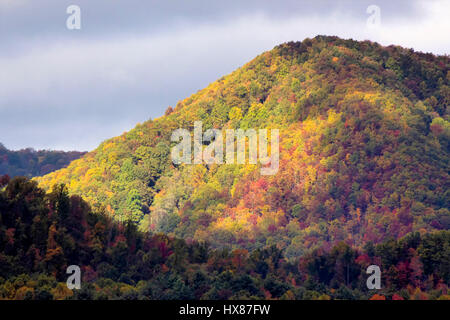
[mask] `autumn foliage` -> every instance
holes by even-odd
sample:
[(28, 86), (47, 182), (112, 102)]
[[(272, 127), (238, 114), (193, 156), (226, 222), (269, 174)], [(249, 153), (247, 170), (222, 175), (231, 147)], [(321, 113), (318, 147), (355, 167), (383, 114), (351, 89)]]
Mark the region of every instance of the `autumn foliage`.
[[(132, 222), (118, 223), (106, 217), (104, 211), (97, 212), (78, 196), (69, 196), (65, 185), (56, 185), (48, 195), (32, 181), (22, 178), (15, 178), (8, 181), (0, 192), (0, 299), (219, 299), (396, 299), (449, 299), (448, 285), (450, 278), (448, 259), (450, 255), (450, 232), (442, 231), (422, 236), (418, 233), (412, 233), (399, 240), (390, 239), (375, 246), (369, 241), (363, 250), (355, 249), (342, 241), (329, 249), (317, 249), (297, 259), (287, 259), (283, 251), (273, 245), (250, 251), (243, 249), (212, 249), (207, 243), (178, 239), (162, 234), (140, 233)], [(79, 265), (82, 271), (82, 290), (70, 290), (65, 286), (67, 265)], [(366, 268), (372, 264), (378, 264), (382, 271), (382, 290), (368, 290), (366, 284)]]

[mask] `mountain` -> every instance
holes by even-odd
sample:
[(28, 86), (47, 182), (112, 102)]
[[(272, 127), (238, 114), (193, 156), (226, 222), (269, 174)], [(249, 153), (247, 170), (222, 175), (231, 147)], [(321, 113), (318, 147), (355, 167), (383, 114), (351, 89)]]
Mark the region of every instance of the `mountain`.
[(68, 165), (70, 162), (83, 156), (86, 152), (69, 151), (71, 152), (58, 151), (42, 150), (37, 151), (30, 148), (14, 151), (9, 150), (0, 143), (0, 175), (7, 174), (12, 177), (17, 176), (24, 176), (28, 177), (41, 176), (62, 168)]
[[(390, 237), (398, 239), (414, 232), (422, 234), (450, 228), (450, 190), (449, 168), (450, 135), (449, 116), (450, 86), (450, 57), (422, 53), (396, 46), (385, 47), (369, 41), (360, 42), (332, 37), (319, 36), (312, 39), (282, 44), (260, 55), (242, 67), (178, 103), (175, 108), (168, 108), (164, 116), (137, 125), (133, 130), (101, 143), (97, 149), (72, 162), (69, 166), (35, 179), (43, 189), (50, 190), (54, 184), (65, 184), (71, 193), (80, 195), (96, 209), (102, 209), (117, 221), (131, 221), (139, 224), (140, 229), (161, 232), (187, 240), (206, 241), (214, 247), (244, 248), (251, 250), (273, 245), (283, 250), (286, 259), (294, 259), (320, 249), (328, 249), (342, 241), (356, 248), (362, 248), (370, 243), (379, 243)], [(203, 129), (266, 128), (279, 130), (279, 169), (275, 175), (262, 175), (259, 166), (251, 164), (238, 165), (174, 164), (171, 160), (171, 135), (174, 130), (184, 128), (193, 131), (195, 121), (202, 121)]]

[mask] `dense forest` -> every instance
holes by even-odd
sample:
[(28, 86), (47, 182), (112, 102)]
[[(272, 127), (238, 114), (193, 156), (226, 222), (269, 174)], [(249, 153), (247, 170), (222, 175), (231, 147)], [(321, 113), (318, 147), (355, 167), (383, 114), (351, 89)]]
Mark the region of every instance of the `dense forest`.
[(21, 176), (32, 177), (44, 175), (62, 168), (68, 165), (70, 162), (83, 156), (86, 152), (69, 151), (71, 152), (58, 151), (42, 150), (37, 151), (30, 148), (14, 151), (9, 150), (0, 143), (0, 175), (8, 174), (10, 177)]
[[(66, 184), (70, 195), (79, 195), (96, 210), (121, 223), (129, 221), (138, 225), (141, 232), (164, 233), (170, 237), (183, 239), (188, 243), (209, 243), (213, 249), (228, 247), (250, 253), (275, 246), (291, 264), (319, 250), (329, 251), (343, 242), (359, 252), (369, 243), (380, 245), (391, 237), (397, 240), (418, 232), (420, 236), (411, 259), (429, 233), (443, 236), (450, 227), (450, 187), (449, 168), (450, 134), (449, 115), (450, 87), (450, 57), (422, 53), (396, 46), (385, 47), (370, 41), (361, 42), (333, 37), (318, 36), (313, 39), (279, 45), (168, 109), (163, 117), (139, 124), (132, 130), (102, 143), (97, 149), (72, 162), (68, 167), (35, 179), (44, 190), (51, 191), (54, 185)], [(280, 130), (280, 169), (274, 176), (262, 176), (257, 165), (174, 165), (170, 159), (171, 133), (178, 128), (192, 129), (195, 121), (203, 121), (203, 129), (256, 128), (271, 128)]]
[[(273, 245), (251, 251), (229, 248), (211, 249), (206, 242), (184, 240), (165, 235), (139, 232), (132, 220), (121, 223), (108, 218), (104, 212), (94, 210), (79, 196), (69, 194), (65, 185), (56, 185), (47, 193), (25, 177), (10, 178), (3, 175), (0, 179), (0, 299), (35, 299), (39, 300), (60, 299), (303, 299), (391, 299), (395, 300), (412, 299), (450, 299), (448, 284), (450, 280), (450, 231), (439, 231), (422, 235), (418, 232), (409, 233), (399, 240), (391, 238), (376, 245), (369, 241), (362, 250), (354, 248), (341, 241), (330, 249), (318, 249), (295, 260), (287, 260), (283, 251)], [(366, 284), (366, 266), (376, 263), (382, 269), (382, 288), (378, 290), (368, 290)], [(82, 285), (80, 290), (69, 290), (66, 285), (66, 267), (74, 264), (80, 266), (82, 271)]]

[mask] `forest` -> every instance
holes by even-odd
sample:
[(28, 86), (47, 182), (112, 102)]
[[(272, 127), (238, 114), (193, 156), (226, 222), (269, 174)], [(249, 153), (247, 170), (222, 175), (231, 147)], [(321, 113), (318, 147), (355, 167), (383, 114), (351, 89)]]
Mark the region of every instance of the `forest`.
[[(66, 184), (70, 194), (80, 195), (95, 209), (104, 210), (107, 215), (120, 222), (131, 221), (139, 225), (139, 230), (160, 233), (190, 241), (205, 241), (215, 248), (227, 247), (251, 251), (274, 245), (284, 250), (285, 257), (292, 260), (322, 248), (329, 249), (341, 241), (361, 250), (367, 242), (380, 243), (389, 237), (401, 238), (412, 232), (425, 233), (450, 229), (450, 134), (449, 115), (450, 87), (450, 57), (422, 53), (396, 46), (385, 47), (370, 41), (345, 40), (335, 37), (320, 36), (303, 41), (281, 44), (187, 98), (168, 108), (164, 116), (139, 124), (131, 131), (105, 141), (95, 150), (74, 161), (67, 167), (35, 179), (44, 190), (50, 191), (54, 184)], [(278, 174), (262, 177), (258, 165), (174, 165), (170, 159), (171, 133), (180, 127), (192, 131), (195, 121), (202, 121), (204, 129), (280, 129), (280, 161)]]
[[(50, 193), (45, 193), (35, 182), (23, 177), (10, 178), (2, 175), (0, 184), (0, 299), (48, 300), (85, 299), (92, 300), (122, 299), (126, 300), (145, 299), (315, 299), (319, 300), (342, 299), (404, 300), (449, 299), (448, 285), (450, 278), (450, 231), (439, 231), (422, 235), (418, 232), (410, 233), (398, 240), (390, 238), (377, 245), (367, 242), (363, 250), (355, 249), (342, 241), (328, 250), (317, 250), (296, 260), (286, 260), (282, 251), (275, 246), (267, 246), (250, 252), (244, 249), (213, 249), (205, 242), (187, 241), (158, 233), (141, 233), (131, 221), (120, 223), (106, 217), (105, 212), (97, 212), (78, 196), (69, 194), (65, 185), (56, 185)], [(366, 267), (371, 264), (378, 264), (382, 271), (382, 288), (378, 290), (368, 290), (366, 284)], [(74, 264), (80, 266), (82, 271), (82, 285), (80, 290), (69, 290), (66, 285), (66, 267)]]
[[(346, 40), (335, 37), (318, 36), (312, 39), (281, 44), (167, 109), (163, 116), (140, 123), (133, 129), (103, 142), (94, 150), (82, 155), (63, 168), (31, 179), (10, 174), (0, 178), (0, 299), (389, 299), (449, 299), (450, 263), (450, 58), (367, 41)], [(175, 164), (171, 161), (172, 131), (182, 128), (192, 132), (196, 121), (202, 121), (203, 129), (279, 129), (279, 169), (274, 175), (261, 175), (260, 164)], [(71, 291), (66, 286), (66, 267), (79, 264), (82, 271), (82, 289)], [(369, 290), (366, 285), (368, 265), (377, 265), (381, 268), (382, 284), (380, 290)]]

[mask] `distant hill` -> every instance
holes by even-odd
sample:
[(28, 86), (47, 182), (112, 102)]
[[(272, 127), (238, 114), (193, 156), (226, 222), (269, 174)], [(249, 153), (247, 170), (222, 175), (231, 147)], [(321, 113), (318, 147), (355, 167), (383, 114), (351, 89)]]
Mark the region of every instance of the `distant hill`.
[(14, 151), (9, 150), (0, 143), (0, 175), (8, 174), (10, 177), (19, 176), (33, 177), (36, 176), (44, 175), (67, 166), (70, 162), (83, 156), (86, 152), (69, 151), (71, 152), (58, 151), (42, 150), (37, 151), (30, 148)]
[[(422, 53), (396, 46), (385, 47), (369, 41), (360, 42), (332, 37), (319, 36), (313, 39), (282, 44), (262, 54), (232, 73), (223, 77), (169, 109), (163, 117), (137, 125), (133, 130), (104, 142), (95, 150), (74, 161), (68, 167), (35, 179), (48, 191), (54, 184), (65, 183), (72, 194), (79, 194), (96, 208), (104, 208), (107, 213), (120, 221), (129, 220), (139, 224), (141, 229), (169, 234), (188, 240), (205, 240), (215, 247), (228, 246), (253, 250), (268, 245), (274, 245), (283, 250), (286, 257), (299, 257), (319, 248), (327, 249), (342, 241), (360, 249), (368, 243), (379, 243), (390, 237), (399, 238), (413, 232), (425, 233), (450, 229), (450, 127), (449, 123), (450, 81), (450, 57)], [(194, 121), (202, 121), (204, 130), (211, 128), (275, 128), (280, 130), (280, 165), (278, 173), (272, 176), (262, 176), (257, 165), (173, 165), (170, 159), (171, 137), (173, 130), (181, 128), (192, 130)]]

